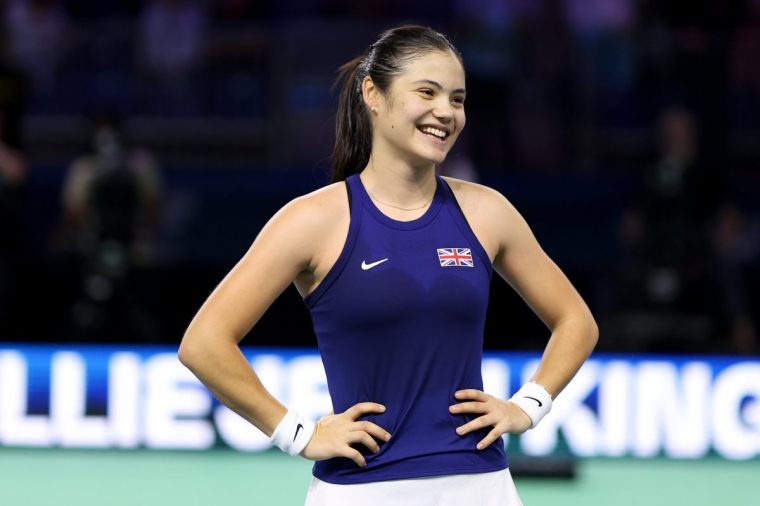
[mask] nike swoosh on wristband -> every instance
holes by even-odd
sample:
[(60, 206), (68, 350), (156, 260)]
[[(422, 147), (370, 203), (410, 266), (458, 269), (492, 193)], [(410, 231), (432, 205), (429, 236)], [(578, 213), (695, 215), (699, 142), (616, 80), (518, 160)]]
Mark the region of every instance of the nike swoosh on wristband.
[(532, 399), (533, 400), (537, 402), (539, 407), (542, 407), (543, 403), (539, 400), (533, 397), (528, 396), (524, 396), (524, 398)]
[(301, 428), (302, 430), (303, 426), (300, 422), (297, 426), (297, 427), (293, 440), (294, 443), (296, 439)]
[(367, 264), (366, 261), (362, 261), (362, 262), (361, 266), (362, 270), (368, 270), (382, 263), (386, 262), (390, 258), (386, 258), (381, 260)]

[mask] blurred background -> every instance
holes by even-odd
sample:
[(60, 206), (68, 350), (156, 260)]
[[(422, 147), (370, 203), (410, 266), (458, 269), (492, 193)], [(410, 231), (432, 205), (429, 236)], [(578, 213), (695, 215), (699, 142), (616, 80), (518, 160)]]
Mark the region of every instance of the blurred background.
[[(269, 217), (290, 199), (327, 184), (337, 95), (331, 88), (338, 66), (362, 52), (382, 30), (406, 21), (427, 24), (447, 33), (464, 55), (467, 73), (467, 127), (440, 171), (482, 183), (502, 191), (524, 215), (544, 248), (578, 287), (601, 326), (601, 352), (739, 355), (756, 364), (760, 307), (760, 203), (760, 0), (364, 0), (216, 0), (2, 0), (0, 35), (0, 342), (67, 346), (73, 343), (176, 346), (196, 309), (244, 252)], [(495, 277), (486, 331), (486, 349), (539, 351), (549, 333), (506, 283)], [(289, 287), (244, 342), (250, 346), (315, 347), (308, 312), (295, 290)]]
[[(758, 348), (758, 192), (760, 185), (760, 5), (759, 1), (535, 0), (342, 1), (160, 0), (139, 2), (112, 0), (5, 0), (2, 5), (0, 89), (0, 336), (16, 341), (177, 343), (192, 315), (209, 292), (246, 249), (269, 216), (290, 199), (326, 183), (332, 146), (336, 95), (330, 90), (338, 66), (362, 51), (384, 29), (406, 20), (425, 23), (447, 32), (464, 54), (467, 67), (468, 126), (441, 171), (496, 187), (509, 197), (527, 218), (540, 242), (577, 285), (602, 325), (602, 350), (754, 353)], [(494, 282), (486, 347), (534, 349), (545, 340), (545, 329), (505, 284)], [(308, 314), (294, 289), (289, 289), (253, 333), (257, 344), (314, 345)]]
[[(468, 127), (441, 171), (494, 186), (508, 196), (526, 217), (544, 247), (576, 283), (602, 325), (602, 350), (754, 353), (758, 348), (758, 195), (760, 177), (760, 2), (753, 0), (697, 1), (595, 0), (449, 0), (432, 2), (305, 0), (295, 2), (159, 0), (142, 2), (69, 0), (5, 0), (3, 4), (2, 63), (0, 70), (0, 238), (0, 328), (5, 339), (25, 341), (177, 343), (197, 307), (244, 251), (271, 214), (291, 198), (326, 184), (332, 145), (336, 97), (330, 88), (338, 66), (362, 51), (385, 28), (411, 19), (446, 31), (462, 51), (467, 65)], [(538, 348), (546, 330), (505, 284), (494, 282), (487, 338), (488, 348)], [(314, 345), (308, 314), (292, 288), (253, 332), (256, 344)]]

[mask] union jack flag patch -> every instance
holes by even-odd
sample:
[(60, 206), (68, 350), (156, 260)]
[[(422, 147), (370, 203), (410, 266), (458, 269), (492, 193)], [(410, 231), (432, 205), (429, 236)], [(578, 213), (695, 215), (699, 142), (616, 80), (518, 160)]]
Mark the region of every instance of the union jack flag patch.
[(440, 264), (443, 267), (457, 266), (458, 267), (474, 267), (473, 259), (470, 248), (438, 248), (437, 252)]

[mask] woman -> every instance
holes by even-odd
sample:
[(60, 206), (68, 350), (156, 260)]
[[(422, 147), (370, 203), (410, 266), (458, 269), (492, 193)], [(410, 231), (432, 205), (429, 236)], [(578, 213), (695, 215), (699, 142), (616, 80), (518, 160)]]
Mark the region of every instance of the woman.
[[(521, 504), (508, 471), (501, 434), (523, 432), (536, 424), (592, 351), (598, 330), (587, 306), (555, 264), (542, 251), (524, 220), (502, 195), (484, 186), (436, 176), (435, 165), (443, 161), (465, 124), (465, 76), (461, 55), (442, 34), (420, 26), (403, 26), (387, 31), (361, 56), (343, 66), (339, 78), (342, 83), (333, 164), (334, 184), (290, 202), (265, 226), (244, 257), (207, 300), (187, 330), (178, 356), (220, 400), (264, 432), (283, 450), (316, 461), (307, 505), (376, 504)], [(310, 309), (335, 412), (313, 423), (288, 410), (266, 391), (237, 346), (274, 299), (293, 281)], [(483, 393), (481, 373), (482, 336), (492, 269), (508, 280), (553, 332), (535, 376), (508, 402)]]

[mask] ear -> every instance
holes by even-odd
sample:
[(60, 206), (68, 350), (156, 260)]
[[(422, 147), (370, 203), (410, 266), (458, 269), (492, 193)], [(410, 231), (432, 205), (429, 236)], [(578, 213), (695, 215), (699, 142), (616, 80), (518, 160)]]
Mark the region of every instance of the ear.
[(383, 99), (382, 93), (380, 91), (374, 84), (373, 79), (369, 76), (365, 76), (361, 84), (363, 100), (365, 104), (371, 111), (376, 112)]

